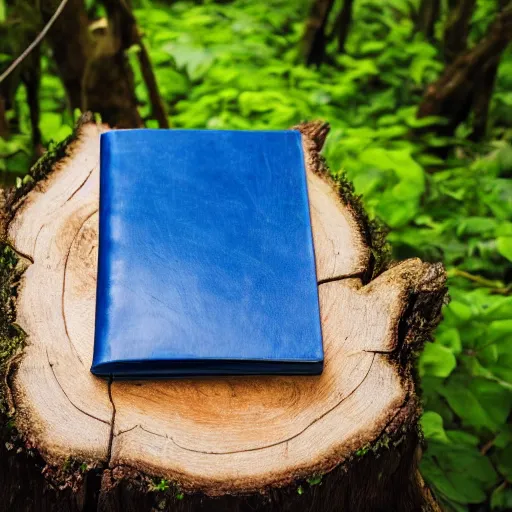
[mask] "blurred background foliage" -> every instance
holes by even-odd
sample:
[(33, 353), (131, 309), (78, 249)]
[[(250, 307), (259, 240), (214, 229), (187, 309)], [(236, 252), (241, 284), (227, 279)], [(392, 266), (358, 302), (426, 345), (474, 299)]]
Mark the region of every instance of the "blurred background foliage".
[[(174, 1), (134, 0), (131, 6), (124, 0), (70, 0), (62, 16), (65, 27), (56, 26), (37, 52), (0, 86), (0, 169), (4, 183), (20, 186), (35, 156), (70, 134), (80, 108), (92, 108), (111, 124), (156, 127), (236, 129), (285, 128), (304, 120), (321, 118), (333, 126), (324, 154), (334, 176), (345, 174), (354, 184), (371, 216), (380, 218), (390, 229), (389, 238), (395, 258), (418, 256), (429, 261), (443, 261), (448, 271), (451, 299), (433, 343), (428, 343), (418, 363), (425, 412), (421, 421), (427, 446), (420, 465), (424, 476), (448, 511), (512, 510), (512, 145), (512, 68), (510, 3), (497, 0), (292, 0)], [(42, 16), (36, 16), (29, 0), (0, 0), (0, 70), (5, 69), (42, 27), (59, 2), (40, 0)], [(73, 39), (79, 25), (91, 39), (90, 46), (78, 48)], [(71, 68), (83, 53), (85, 65), (77, 71), (81, 83), (72, 85)], [(104, 59), (109, 70), (118, 65), (126, 87), (115, 76), (108, 80)], [(97, 66), (99, 79), (84, 74)], [(94, 98), (95, 86), (100, 92), (100, 100)], [(71, 49), (64, 56), (61, 44)]]

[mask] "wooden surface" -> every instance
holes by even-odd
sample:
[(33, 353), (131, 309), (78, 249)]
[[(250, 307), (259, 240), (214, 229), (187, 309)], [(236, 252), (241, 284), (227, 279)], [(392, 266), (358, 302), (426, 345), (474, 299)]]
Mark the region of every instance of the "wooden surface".
[(373, 444), (394, 424), (400, 426), (414, 401), (414, 387), (409, 364), (396, 357), (409, 338), (403, 333), (404, 319), (411, 314), (410, 297), (442, 288), (444, 276), (437, 267), (412, 259), (395, 266), (364, 286), (362, 279), (369, 273), (370, 251), (353, 206), (343, 203), (319, 165), (317, 152), (324, 140), (304, 136), (325, 353), (325, 371), (320, 377), (245, 377), (109, 383), (89, 374), (93, 345), (97, 254), (99, 179), (99, 133), (106, 128), (87, 123), (55, 170), (21, 201), (8, 228), (8, 238), (13, 247), (26, 258), (27, 269), (22, 277), (17, 298), (17, 323), (28, 333), (28, 345), (11, 381), (16, 425), (48, 461), (59, 464), (68, 457), (116, 467), (125, 465), (178, 482), (185, 491), (201, 491), (211, 495), (262, 490), (269, 486), (280, 486), (314, 474), (324, 473), (351, 459), (356, 451)]

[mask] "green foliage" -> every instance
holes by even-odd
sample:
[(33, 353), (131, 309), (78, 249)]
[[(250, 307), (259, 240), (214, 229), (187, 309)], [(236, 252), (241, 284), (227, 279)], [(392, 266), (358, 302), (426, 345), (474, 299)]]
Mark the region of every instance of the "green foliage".
[(311, 486), (319, 485), (322, 481), (323, 476), (321, 474), (319, 475), (315, 475), (307, 479), (307, 483)]
[[(151, 492), (167, 493), (174, 497), (175, 500), (180, 501), (184, 499), (185, 495), (178, 485), (166, 479), (162, 478), (154, 478), (148, 482), (148, 490)], [(165, 500), (162, 503), (162, 509), (165, 508)]]
[(154, 479), (150, 484), (149, 489), (150, 487), (150, 491), (159, 492), (164, 492), (168, 490), (169, 490), (170, 486), (169, 482), (165, 479)]
[[(512, 404), (512, 163), (512, 55), (510, 48), (501, 61), (490, 111), (489, 138), (479, 145), (468, 140), (469, 127), (461, 124), (454, 137), (438, 137), (427, 130), (438, 118), (415, 119), (423, 89), (437, 77), (444, 67), (440, 45), (430, 43), (415, 31), (413, 17), (419, 0), (355, 0), (354, 17), (344, 56), (336, 53), (336, 41), (329, 42), (328, 53), (333, 60), (317, 69), (302, 66), (298, 50), (309, 0), (232, 1), (228, 3), (175, 1), (170, 5), (140, 0), (135, 11), (173, 127), (233, 129), (285, 128), (305, 119), (326, 119), (333, 125), (324, 154), (335, 178), (351, 180), (371, 217), (380, 217), (391, 229), (389, 237), (396, 258), (418, 256), (428, 261), (443, 261), (448, 271), (451, 302), (444, 310), (445, 318), (432, 344), (428, 344), (418, 364), (425, 410), (422, 422), (427, 446), (422, 462), (422, 472), (448, 510), (465, 511), (485, 501), (494, 511), (512, 508), (512, 430), (509, 424)], [(66, 109), (65, 94), (49, 52), (45, 49), (40, 99), (42, 113), (40, 125), (45, 145), (69, 135), (74, 118)], [(7, 141), (0, 139), (0, 170), (24, 178), (31, 158), (29, 113), (23, 86), (18, 91), (14, 108), (7, 116), (18, 118), (18, 131)], [(492, 18), (498, 3), (492, 0), (478, 0), (471, 27), (470, 44), (480, 40)], [(146, 126), (155, 126), (134, 47), (127, 52), (135, 73), (137, 97)], [(88, 0), (88, 11), (102, 13), (94, 0)], [(439, 40), (445, 16), (444, 12), (435, 30)], [(165, 490), (165, 480), (155, 482), (156, 490)], [(365, 447), (357, 455), (363, 455), (371, 448)]]
[[(496, 509), (505, 511), (509, 498), (507, 490), (501, 483), (510, 481), (512, 466), (512, 430), (508, 424), (512, 403), (512, 296), (492, 294), (486, 288), (465, 289), (454, 280), (451, 289), (452, 301), (445, 310), (445, 317), (432, 348), (437, 345), (452, 353), (451, 360), (456, 359), (456, 366), (445, 372), (448, 358), (442, 357), (432, 366), (425, 365), (423, 356), (419, 366), (425, 370), (422, 381), (423, 395), (426, 412), (423, 417), (423, 430), (429, 445), (422, 463), (422, 470), (427, 479), (433, 483), (439, 495), (456, 510), (466, 510), (465, 505), (485, 501), (492, 491), (491, 505)], [(427, 353), (427, 362), (432, 359)]]

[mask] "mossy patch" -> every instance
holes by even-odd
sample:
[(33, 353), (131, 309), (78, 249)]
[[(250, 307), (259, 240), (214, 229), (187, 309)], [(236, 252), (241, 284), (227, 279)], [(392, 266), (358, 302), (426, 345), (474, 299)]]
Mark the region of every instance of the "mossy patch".
[(371, 275), (365, 276), (369, 281), (387, 269), (391, 261), (391, 248), (386, 239), (389, 230), (387, 226), (377, 218), (375, 219), (370, 219), (363, 205), (362, 195), (356, 194), (354, 187), (344, 171), (333, 173), (329, 171), (327, 166), (324, 161), (324, 166), (337, 184), (340, 197), (344, 203), (350, 206), (354, 213), (366, 243), (370, 249), (372, 254)]
[(15, 312), (14, 301), (16, 294), (16, 284), (20, 275), (20, 271), (18, 265), (19, 260), (16, 254), (9, 246), (4, 243), (0, 243), (0, 375), (3, 377), (0, 385), (0, 413), (7, 413), (7, 407), (5, 381), (4, 377), (12, 357), (22, 349), (25, 339), (25, 334), (18, 328), (14, 325), (15, 317)]
[(401, 436), (391, 436), (385, 433), (384, 433), (373, 443), (368, 443), (356, 451), (355, 454), (356, 457), (362, 457), (370, 453), (376, 455), (383, 450), (387, 450), (391, 447), (396, 448), (402, 443), (405, 438), (405, 434)]
[(72, 134), (59, 143), (54, 144), (50, 144), (46, 152), (32, 167), (27, 175), (30, 179), (23, 179), (20, 184), (11, 191), (7, 198), (5, 207), (6, 215), (6, 222), (10, 221), (15, 212), (15, 207), (19, 200), (30, 192), (35, 186), (39, 182), (45, 179), (52, 170), (57, 162), (66, 156), (69, 146), (78, 136), (81, 126), (88, 123), (94, 122), (94, 116), (90, 113), (85, 113), (80, 117)]

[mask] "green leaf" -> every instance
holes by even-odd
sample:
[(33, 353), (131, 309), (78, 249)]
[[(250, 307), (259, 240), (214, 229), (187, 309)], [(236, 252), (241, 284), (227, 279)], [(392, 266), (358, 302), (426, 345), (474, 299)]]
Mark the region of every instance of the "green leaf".
[(472, 315), (471, 308), (465, 304), (456, 300), (450, 301), (447, 311), (454, 315), (458, 320), (466, 321), (470, 319)]
[[(499, 320), (510, 320), (512, 317), (512, 296), (507, 297), (500, 297), (489, 307), (485, 309), (484, 316), (486, 321)], [(506, 323), (504, 328), (507, 329), (509, 324)], [(491, 327), (496, 323), (492, 322)], [(504, 324), (500, 324), (503, 326)]]
[(443, 427), (443, 420), (441, 416), (435, 412), (431, 411), (427, 411), (422, 415), (421, 420), (421, 425), (424, 435), (427, 440), (433, 440), (445, 443), (449, 443), (450, 441)]
[(503, 427), (500, 432), (496, 437), (494, 441), (494, 446), (501, 448), (505, 448), (510, 442), (512, 445), (512, 425), (508, 424)]
[(276, 92), (268, 92), (264, 93), (246, 91), (241, 93), (238, 99), (242, 114), (247, 116), (254, 112), (258, 112), (259, 113), (273, 110), (287, 104), (288, 100), (283, 94)]
[(423, 376), (428, 374), (429, 375), (437, 377), (448, 377), (455, 368), (457, 364), (456, 358), (450, 349), (437, 343), (430, 343), (425, 346), (420, 358), (419, 367), (420, 375)]
[(479, 431), (484, 430), (495, 432), (505, 421), (509, 413), (512, 403), (512, 393), (496, 382), (483, 378), (469, 378), (458, 375), (448, 380), (444, 387), (439, 390), (455, 413), (462, 419), (463, 425), (472, 427)]
[(469, 217), (469, 218), (462, 220), (458, 226), (457, 231), (457, 235), (468, 234), (472, 235), (477, 234), (483, 234), (492, 231), (496, 229), (497, 223), (495, 219), (487, 217)]
[(371, 148), (362, 152), (359, 156), (360, 162), (380, 168), (393, 170), (401, 181), (406, 181), (417, 186), (409, 192), (411, 196), (417, 196), (422, 194), (424, 189), (424, 173), (422, 168), (412, 157), (409, 151), (405, 150), (386, 150), (382, 148)]
[(364, 55), (381, 51), (386, 47), (386, 42), (384, 41), (367, 41), (362, 44), (359, 50), (360, 53)]
[(186, 69), (189, 76), (192, 80), (196, 80), (204, 76), (213, 64), (215, 57), (210, 50), (195, 45), (185, 41), (181, 42), (177, 42), (169, 43), (162, 48), (174, 58), (178, 69)]
[(501, 236), (496, 239), (497, 248), (500, 254), (512, 262), (512, 236)]
[(495, 344), (488, 344), (483, 348), (478, 350), (477, 356), (482, 365), (488, 367), (491, 365), (495, 364), (498, 360), (499, 355), (498, 348)]
[(499, 450), (495, 457), (496, 461), (496, 466), (501, 475), (503, 475), (508, 481), (512, 481), (512, 443), (510, 443), (503, 449)]
[(462, 345), (458, 329), (454, 328), (441, 330), (436, 337), (436, 343), (437, 343), (451, 350), (453, 354), (457, 355), (461, 353), (462, 349)]
[(60, 130), (62, 126), (62, 115), (54, 112), (44, 112), (41, 116), (39, 125), (44, 137), (46, 141), (52, 140), (57, 141), (61, 140), (58, 135)]
[(322, 480), (322, 475), (316, 475), (312, 477), (307, 479), (307, 481), (310, 486), (314, 486), (320, 484)]
[(494, 490), (492, 494), (490, 503), (492, 510), (499, 511), (503, 511), (503, 512), (512, 510), (512, 487), (502, 484)]
[(467, 445), (477, 447), (479, 443), (479, 438), (473, 435), (462, 430), (447, 430), (446, 432), (447, 436), (451, 443), (461, 445)]
[(487, 491), (497, 482), (497, 475), (489, 459), (480, 453), (477, 448), (468, 446), (460, 446), (432, 441), (428, 445), (427, 451), (421, 463), (421, 469), (427, 481), (432, 484), (439, 493), (450, 500), (463, 504), (470, 503), (478, 503), (485, 500)]

